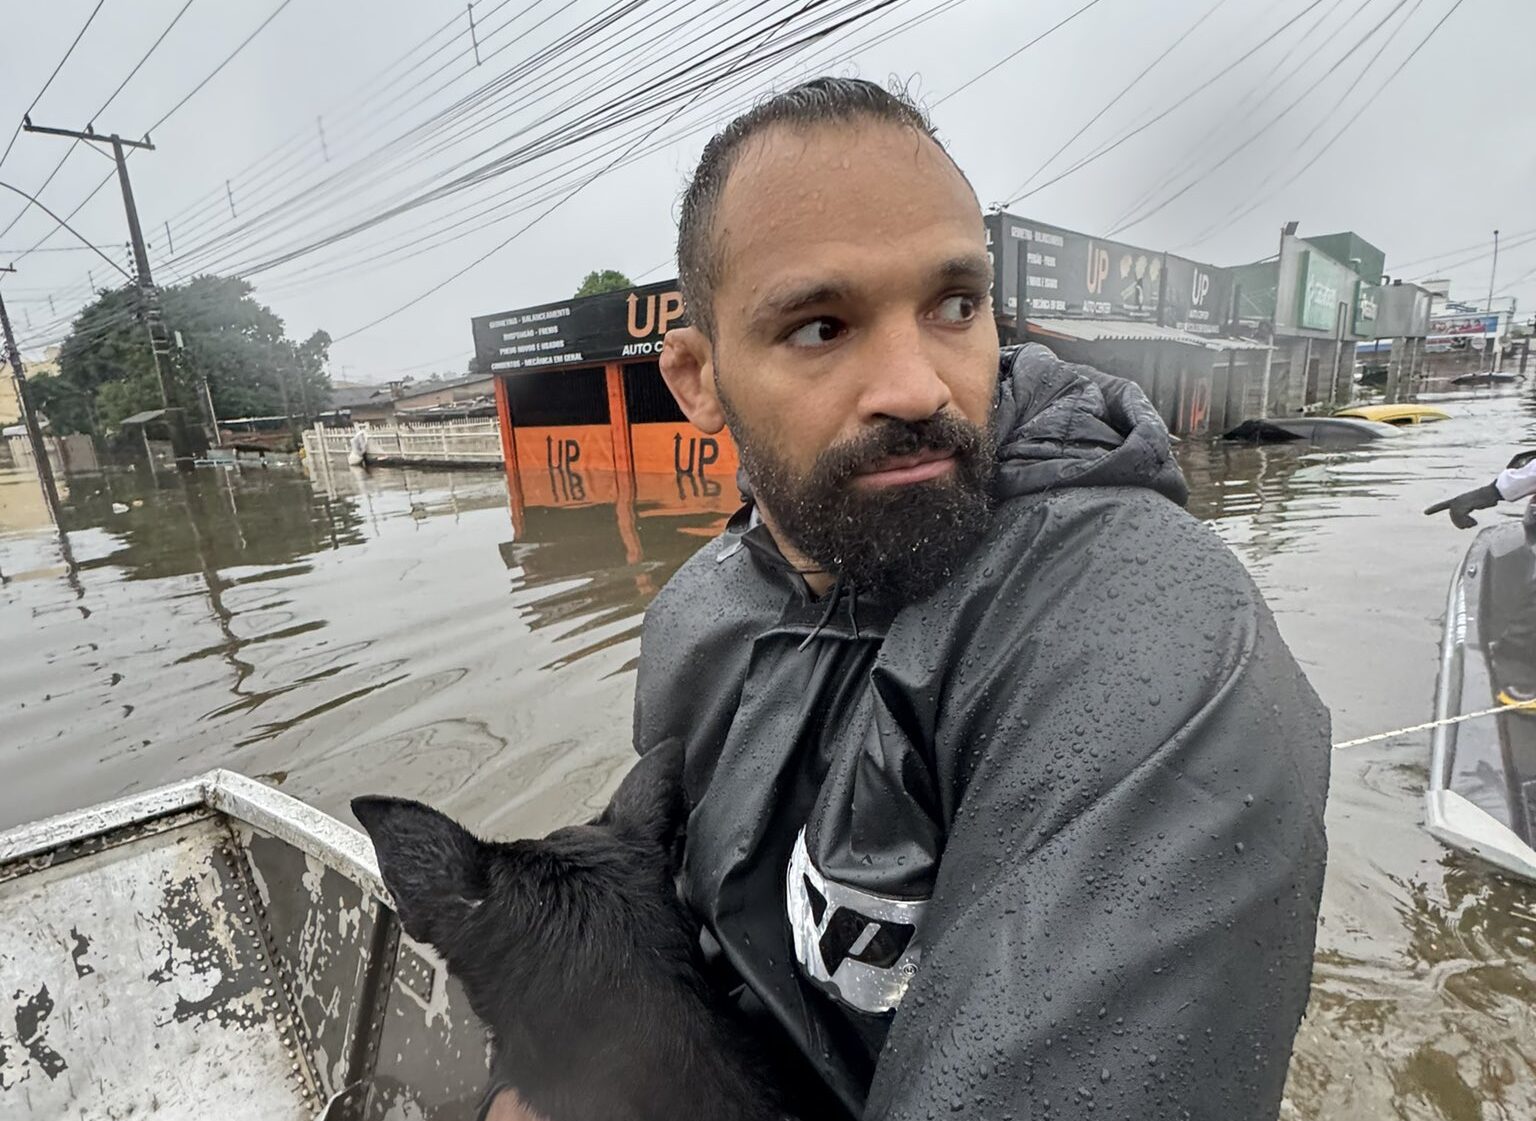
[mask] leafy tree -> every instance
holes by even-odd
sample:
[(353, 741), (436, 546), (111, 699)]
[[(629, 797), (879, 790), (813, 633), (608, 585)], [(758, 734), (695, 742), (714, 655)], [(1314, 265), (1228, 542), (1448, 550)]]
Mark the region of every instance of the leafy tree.
[[(168, 333), (181, 335), (183, 348), (163, 359), (174, 404), (185, 409), (190, 422), (201, 416), (201, 379), (206, 378), (218, 417), (290, 415), (302, 420), (327, 408), (331, 387), (326, 367), (330, 337), (321, 330), (299, 344), (287, 338), (281, 318), (252, 297), (253, 286), (243, 279), (203, 275), (161, 292), (162, 317)], [(59, 375), (35, 379), (37, 401), (57, 430), (103, 432), (135, 413), (163, 406), (146, 329), (136, 313), (138, 295), (130, 288), (104, 291), (78, 315), (59, 353)]]
[(617, 270), (594, 270), (588, 274), (575, 294), (576, 298), (622, 290), (634, 287), (634, 282)]

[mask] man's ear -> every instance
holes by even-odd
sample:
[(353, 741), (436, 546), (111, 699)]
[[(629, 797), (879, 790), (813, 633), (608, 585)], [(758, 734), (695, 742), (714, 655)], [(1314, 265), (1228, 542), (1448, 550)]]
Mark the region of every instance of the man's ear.
[(684, 327), (667, 331), (659, 364), (662, 375), (682, 411), (695, 426), (707, 434), (715, 435), (725, 427), (725, 416), (718, 397), (714, 373), (712, 343), (698, 327)]
[(373, 840), (382, 878), (393, 897), (402, 926), (410, 937), (446, 952), (445, 944), (486, 897), (489, 848), (445, 815), (416, 801), (377, 796), (352, 799), (352, 811)]

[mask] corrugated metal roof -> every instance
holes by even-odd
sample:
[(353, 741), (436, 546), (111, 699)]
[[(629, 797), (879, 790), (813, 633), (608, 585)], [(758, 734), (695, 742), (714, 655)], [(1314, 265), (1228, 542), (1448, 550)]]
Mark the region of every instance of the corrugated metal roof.
[(1271, 349), (1272, 344), (1252, 339), (1220, 336), (1210, 336), (1203, 339), (1204, 343), (1212, 349), (1220, 351), (1263, 351)]
[(1091, 319), (1032, 319), (1028, 321), (1029, 330), (1084, 342), (1111, 341), (1145, 341), (1172, 342), (1202, 347), (1207, 344), (1201, 337), (1179, 329), (1142, 321)]
[(138, 413), (126, 418), (120, 422), (120, 426), (139, 425), (145, 424), (161, 418), (165, 415), (165, 409), (159, 409)]
[(1031, 331), (1086, 342), (1111, 341), (1134, 341), (1171, 342), (1219, 351), (1240, 350), (1268, 350), (1271, 344), (1248, 339), (1201, 335), (1180, 329), (1144, 321), (1091, 319), (1031, 319), (1028, 324)]

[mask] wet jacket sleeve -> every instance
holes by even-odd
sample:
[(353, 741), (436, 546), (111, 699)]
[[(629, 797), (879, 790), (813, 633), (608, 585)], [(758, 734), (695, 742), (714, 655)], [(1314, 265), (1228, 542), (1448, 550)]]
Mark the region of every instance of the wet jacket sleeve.
[(1053, 497), (1037, 509), (1022, 556), (987, 593), (969, 596), (955, 625), (976, 657), (941, 669), (943, 710), (965, 716), (937, 729), (934, 765), (948, 798), (948, 832), (933, 898), (921, 932), (925, 954), (892, 1025), (867, 1103), (868, 1118), (1186, 1119), (1220, 1121), (1273, 1118), (1279, 1107), (1292, 1041), (1306, 1002), (1325, 853), (1322, 819), (1329, 762), (1328, 715), (1300, 673), (1245, 570), (1216, 537), (1172, 504), (1152, 495), (1108, 501), (1100, 491)]
[(1496, 478), (1495, 485), (1501, 496), (1507, 501), (1513, 501), (1536, 494), (1536, 459), (1517, 467), (1506, 468)]

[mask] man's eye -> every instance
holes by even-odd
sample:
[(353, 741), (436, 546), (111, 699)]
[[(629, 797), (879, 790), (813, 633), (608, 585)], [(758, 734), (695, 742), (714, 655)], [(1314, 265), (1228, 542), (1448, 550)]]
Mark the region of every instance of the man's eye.
[(971, 295), (960, 294), (947, 297), (938, 305), (936, 316), (940, 321), (948, 323), (967, 323), (974, 319), (978, 310), (979, 300)]
[(809, 321), (791, 332), (785, 339), (790, 345), (805, 348), (815, 348), (824, 346), (834, 341), (844, 333), (845, 325), (839, 320), (823, 317)]

